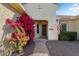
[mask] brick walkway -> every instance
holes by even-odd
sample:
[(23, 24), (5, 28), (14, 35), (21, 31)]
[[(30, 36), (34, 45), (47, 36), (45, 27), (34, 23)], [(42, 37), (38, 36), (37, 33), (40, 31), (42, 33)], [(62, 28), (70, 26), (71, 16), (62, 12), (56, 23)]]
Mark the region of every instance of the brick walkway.
[(46, 46), (46, 41), (48, 40), (44, 39), (36, 39), (35, 42), (35, 47), (33, 52), (34, 53), (30, 55), (35, 56), (48, 56), (49, 54), (48, 50)]

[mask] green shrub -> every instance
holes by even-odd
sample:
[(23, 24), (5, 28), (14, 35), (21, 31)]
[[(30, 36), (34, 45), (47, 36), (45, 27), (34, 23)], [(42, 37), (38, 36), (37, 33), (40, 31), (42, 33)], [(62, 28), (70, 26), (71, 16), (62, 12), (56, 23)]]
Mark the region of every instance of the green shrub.
[(77, 40), (77, 32), (61, 32), (59, 35), (59, 40), (66, 41), (70, 41)]

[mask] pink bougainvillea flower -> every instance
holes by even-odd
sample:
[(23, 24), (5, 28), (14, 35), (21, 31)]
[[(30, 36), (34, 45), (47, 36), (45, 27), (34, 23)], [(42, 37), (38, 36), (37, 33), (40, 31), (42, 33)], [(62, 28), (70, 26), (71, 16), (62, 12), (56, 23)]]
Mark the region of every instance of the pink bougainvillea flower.
[(15, 23), (15, 26), (20, 26), (22, 24), (18, 23)]
[(6, 24), (10, 25), (11, 27), (15, 27), (15, 25), (14, 21), (10, 19), (6, 19)]
[[(26, 15), (22, 15), (17, 19), (18, 21), (21, 25), (25, 31), (26, 33), (26, 37), (28, 34), (30, 38), (33, 39), (34, 39), (35, 34), (34, 30), (34, 26), (35, 22), (30, 16)], [(29, 33), (29, 31), (30, 31), (30, 32)]]
[(6, 19), (6, 24), (10, 24), (9, 25), (13, 23), (13, 20), (9, 19)]
[(17, 26), (20, 26), (20, 23), (17, 23), (15, 22), (11, 19), (6, 19), (6, 24), (7, 24), (14, 28)]

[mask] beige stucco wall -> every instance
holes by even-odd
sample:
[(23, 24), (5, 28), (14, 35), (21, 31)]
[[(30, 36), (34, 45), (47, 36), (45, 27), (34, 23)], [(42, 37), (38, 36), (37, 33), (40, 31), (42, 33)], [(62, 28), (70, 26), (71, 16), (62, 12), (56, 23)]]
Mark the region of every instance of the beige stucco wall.
[(77, 33), (77, 40), (79, 40), (79, 19), (74, 22), (75, 24), (75, 30)]
[[(13, 11), (7, 7), (7, 4), (5, 5), (5, 4), (0, 4), (0, 40), (4, 39), (5, 37), (7, 37), (7, 36), (10, 37), (9, 35), (10, 35), (10, 34), (13, 31), (12, 28), (11, 28), (6, 25), (5, 25), (5, 22), (7, 18), (9, 18), (12, 19), (15, 18), (15, 16), (17, 13), (15, 11)], [(16, 17), (17, 17), (17, 16)]]
[[(48, 22), (48, 39), (51, 40), (58, 40), (58, 34), (56, 28), (56, 23), (57, 25), (56, 18), (56, 11), (58, 7), (58, 6), (51, 3), (37, 3), (33, 4), (33, 3), (28, 4), (30, 3), (26, 4), (23, 5), (26, 10), (27, 13), (35, 20), (47, 20)], [(37, 34), (36, 33), (36, 35), (37, 35)]]

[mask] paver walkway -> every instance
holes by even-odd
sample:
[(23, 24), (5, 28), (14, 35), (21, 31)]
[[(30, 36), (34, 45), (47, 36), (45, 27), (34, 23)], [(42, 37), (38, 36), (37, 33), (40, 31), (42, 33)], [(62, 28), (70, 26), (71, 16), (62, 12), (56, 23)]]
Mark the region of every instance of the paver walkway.
[(50, 40), (46, 42), (46, 44), (48, 48), (50, 56), (79, 56), (79, 41), (58, 41)]
[(44, 39), (36, 39), (35, 42), (35, 46), (32, 56), (48, 56), (49, 54), (48, 50), (46, 46), (46, 41), (48, 40)]

